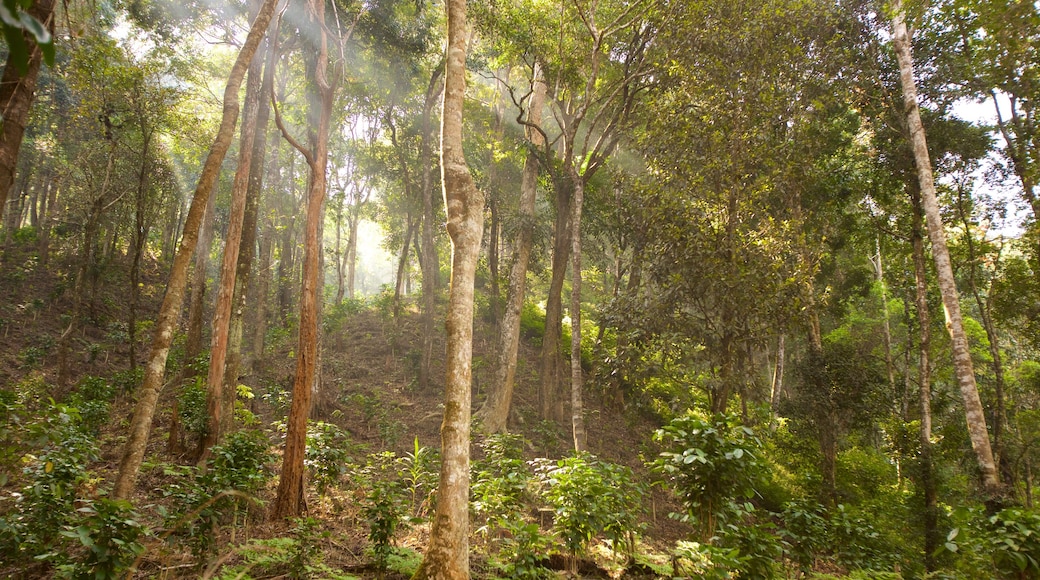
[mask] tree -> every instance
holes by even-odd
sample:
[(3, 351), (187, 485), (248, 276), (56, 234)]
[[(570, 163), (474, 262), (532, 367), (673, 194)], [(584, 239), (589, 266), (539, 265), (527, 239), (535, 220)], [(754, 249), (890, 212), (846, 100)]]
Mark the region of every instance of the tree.
[[(235, 394), (238, 376), (230, 377), (230, 389), (225, 384), (225, 366), (228, 355), (232, 313), (243, 240), (247, 238), (252, 241), (256, 236), (245, 233), (247, 196), (249, 192), (255, 142), (258, 130), (265, 131), (267, 127), (258, 127), (258, 114), (262, 88), (263, 52), (257, 49), (248, 69), (243, 117), (241, 127), (238, 161), (231, 192), (230, 212), (213, 321), (207, 389), (208, 426), (199, 447), (200, 462), (207, 460), (211, 446), (219, 444), (232, 425)], [(277, 22), (271, 37), (277, 37)], [(252, 226), (255, 233), (255, 207)], [(251, 256), (252, 242), (246, 252)], [(241, 329), (240, 325), (238, 329), (240, 343)], [(251, 193), (257, 194), (255, 187)], [(237, 365), (234, 370), (237, 376)]]
[(998, 501), (1002, 491), (994, 460), (986, 425), (986, 421), (975, 380), (973, 365), (963, 325), (958, 294), (939, 208), (925, 134), (918, 106), (910, 37), (901, 0), (894, 0), (891, 5), (893, 34), (892, 41), (899, 67), (903, 98), (921, 194), (938, 282), (947, 318), (947, 329), (951, 337), (955, 371), (965, 409), (965, 414), (969, 435), (981, 475), (982, 483), (989, 501)]
[(463, 580), (469, 578), (469, 464), (474, 288), (477, 259), (483, 235), (484, 196), (476, 186), (464, 156), (462, 126), (466, 79), (466, 0), (450, 0), (446, 2), (447, 20), (447, 46), (441, 134), (441, 159), (442, 181), (448, 221), (447, 227), (452, 243), (452, 273), (446, 322), (447, 332), (446, 378), (444, 415), (441, 430), (442, 459), (436, 509), (431, 531), (430, 543), (422, 563), (414, 576), (415, 580), (432, 579), (450, 579)]
[(14, 181), (16, 167), (25, 129), (33, 102), (43, 55), (47, 53), (52, 64), (54, 51), (51, 36), (54, 30), (54, 13), (56, 2), (52, 0), (34, 0), (26, 13), (15, 8), (16, 2), (5, 0), (2, 10), (7, 14), (3, 19), (3, 30), (8, 46), (8, 56), (0, 84), (0, 110), (2, 114), (2, 124), (0, 128), (0, 219), (2, 219), (9, 192)]
[[(304, 459), (306, 447), (307, 423), (317, 378), (319, 309), (319, 262), (322, 250), (320, 232), (327, 186), (328, 147), (335, 90), (339, 80), (338, 70), (331, 75), (328, 69), (330, 41), (324, 1), (311, 0), (306, 5), (305, 28), (301, 26), (307, 81), (306, 87), (308, 131), (306, 146), (293, 139), (286, 129), (276, 111), (276, 121), (285, 138), (305, 157), (309, 168), (306, 221), (304, 235), (303, 285), (300, 300), (299, 339), (285, 447), (277, 495), (271, 514), (277, 518), (299, 517), (304, 507)], [(345, 42), (349, 36), (339, 36), (339, 42)]]
[[(499, 340), (493, 378), (486, 400), (478, 413), (484, 431), (489, 434), (505, 431), (510, 410), (514, 384), (520, 335), (520, 318), (525, 296), (527, 270), (532, 247), (535, 222), (535, 207), (539, 166), (536, 154), (530, 151), (526, 157), (521, 180), (519, 210), (520, 226), (509, 277), (507, 300), (499, 331)], [(526, 122), (534, 127), (540, 125), (546, 90), (540, 72), (536, 70), (533, 76), (534, 83)], [(528, 126), (527, 138), (536, 148), (543, 145), (541, 135)]]
[(249, 64), (267, 30), (275, 8), (276, 0), (264, 0), (230, 72), (224, 93), (221, 123), (205, 162), (185, 221), (180, 245), (172, 267), (163, 301), (156, 323), (149, 357), (112, 494), (113, 499), (127, 499), (132, 492), (144, 455), (158, 398), (163, 382), (166, 362), (176, 324), (182, 306), (189, 265), (196, 245), (203, 215), (225, 155), (230, 145), (239, 112), (238, 92)]

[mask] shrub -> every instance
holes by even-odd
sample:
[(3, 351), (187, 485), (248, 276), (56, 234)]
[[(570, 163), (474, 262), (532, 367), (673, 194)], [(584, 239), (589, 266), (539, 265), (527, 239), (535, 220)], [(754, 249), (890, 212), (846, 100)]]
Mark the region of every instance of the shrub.
[(349, 455), (348, 448), (349, 443), (347, 433), (335, 425), (319, 421), (315, 423), (309, 423), (307, 435), (305, 465), (307, 469), (319, 495), (324, 496), (330, 487), (333, 487), (347, 470), (348, 463), (352, 461)]
[(208, 428), (208, 413), (206, 405), (206, 396), (205, 375), (201, 375), (191, 382), (184, 386), (178, 398), (178, 413), (185, 430), (200, 438), (204, 436)]
[(541, 496), (555, 511), (553, 530), (563, 541), (569, 553), (576, 556), (584, 553), (590, 541), (600, 533), (605, 533), (613, 542), (613, 546), (629, 545), (630, 533), (635, 531), (637, 515), (644, 490), (635, 482), (632, 472), (626, 467), (601, 461), (591, 454), (582, 453), (555, 461), (542, 458), (533, 462), (536, 479), (541, 488)]
[(145, 549), (140, 538), (151, 534), (150, 530), (140, 522), (140, 516), (133, 509), (129, 502), (103, 498), (87, 502), (76, 511), (80, 514), (79, 520), (62, 531), (63, 536), (77, 540), (86, 551), (85, 555), (77, 562), (59, 568), (77, 578), (112, 579), (121, 577)]
[(803, 574), (807, 574), (812, 568), (818, 554), (826, 545), (827, 521), (823, 514), (824, 507), (816, 502), (795, 501), (786, 505), (781, 517), (783, 524), (780, 534), (785, 540), (789, 557), (796, 563)]
[(989, 553), (997, 570), (1007, 577), (1035, 578), (1040, 576), (1040, 511), (1017, 508), (1007, 508), (989, 517), (978, 526), (979, 537), (984, 553)]
[(678, 518), (687, 522), (691, 517), (697, 521), (703, 539), (714, 535), (718, 520), (726, 516), (726, 509), (733, 499), (749, 499), (755, 495), (755, 486), (760, 466), (757, 457), (761, 442), (748, 427), (738, 424), (735, 419), (721, 414), (708, 419), (692, 414), (687, 414), (674, 419), (667, 425), (655, 432), (654, 439), (666, 448), (650, 466), (668, 479), (688, 512)]
[(382, 571), (386, 570), (389, 558), (393, 553), (396, 533), (407, 512), (408, 493), (398, 471), (398, 463), (396, 455), (392, 452), (383, 452), (369, 455), (364, 466), (355, 472), (355, 477), (361, 484), (364, 494), (361, 504), (363, 515), (369, 527), (368, 539), (371, 543), (376, 565)]

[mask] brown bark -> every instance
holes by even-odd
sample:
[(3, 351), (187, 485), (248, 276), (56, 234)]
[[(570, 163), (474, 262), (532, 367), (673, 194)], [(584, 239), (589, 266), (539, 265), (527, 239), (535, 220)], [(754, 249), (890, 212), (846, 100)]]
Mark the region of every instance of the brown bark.
[(920, 420), (919, 439), (921, 447), (920, 461), (921, 477), (925, 508), (924, 517), (924, 559), (926, 571), (932, 571), (936, 567), (935, 554), (939, 547), (937, 489), (932, 458), (931, 429), (932, 420), (930, 401), (930, 364), (931, 326), (929, 309), (927, 299), (927, 279), (923, 232), (923, 213), (918, 196), (915, 191), (912, 195), (914, 216), (913, 227), (911, 235), (913, 260), (915, 275), (915, 303), (919, 328), (919, 367), (918, 371)]
[[(207, 429), (200, 445), (200, 463), (208, 458), (210, 448), (220, 443), (233, 424), (234, 386), (229, 391), (225, 384), (225, 372), (232, 324), (231, 320), (242, 245), (250, 175), (254, 150), (261, 85), (262, 52), (257, 49), (249, 66), (243, 116), (241, 127), (238, 163), (231, 190), (230, 213), (214, 314), (207, 384), (207, 406), (208, 418)], [(232, 377), (236, 386), (238, 377)]]
[(572, 285), (570, 311), (571, 325), (571, 406), (574, 449), (579, 453), (587, 450), (587, 435), (585, 426), (582, 390), (583, 386), (583, 378), (581, 362), (581, 285), (582, 281), (581, 262), (581, 219), (584, 190), (584, 183), (577, 177), (576, 171), (571, 175), (575, 185), (572, 203), (571, 234)]
[(430, 543), (422, 563), (413, 578), (417, 580), (436, 579), (464, 580), (469, 578), (468, 519), (470, 425), (472, 370), (473, 305), (475, 272), (483, 231), (484, 196), (476, 186), (470, 173), (463, 152), (462, 123), (465, 77), (466, 42), (465, 0), (446, 1), (448, 34), (442, 130), (442, 180), (448, 220), (448, 232), (453, 245), (452, 271), (447, 318), (447, 341), (445, 407), (441, 430), (442, 460), (436, 510), (431, 530)]
[[(263, 95), (270, 94), (273, 83), (276, 58), (275, 33), (269, 38), (262, 82), (258, 90), (255, 126), (251, 147), (252, 152), (247, 183), (239, 253), (236, 269), (234, 296), (231, 313), (223, 387), (224, 416), (227, 427), (224, 433), (233, 428), (233, 414), (241, 370), (250, 366), (244, 363), (244, 352), (242, 347), (247, 299), (255, 282), (251, 279), (256, 249), (259, 205), (264, 174), (270, 104)], [(249, 103), (248, 92), (254, 88), (252, 79), (253, 71), (249, 71), (250, 77), (247, 83), (247, 119)], [(254, 57), (254, 66), (259, 77), (259, 58)], [(273, 30), (278, 28), (277, 22)]]
[(215, 208), (214, 198), (211, 196), (208, 202), (198, 236), (197, 249), (195, 256), (195, 265), (192, 277), (192, 288), (189, 301), (187, 328), (185, 345), (184, 378), (193, 378), (196, 374), (194, 363), (203, 350), (203, 332), (208, 263), (213, 239), (213, 227)]
[(893, 0), (893, 43), (900, 69), (900, 77), (915, 162), (938, 282), (947, 317), (947, 329), (951, 337), (955, 373), (961, 392), (969, 435), (981, 475), (982, 484), (989, 501), (996, 501), (1002, 492), (986, 427), (986, 421), (976, 384), (971, 356), (963, 326), (958, 293), (956, 286), (937, 199), (925, 135), (919, 112), (910, 41), (901, 0)]
[[(533, 233), (535, 221), (535, 207), (539, 166), (535, 153), (529, 153), (525, 162), (521, 179), (519, 210), (520, 227), (509, 277), (507, 300), (500, 328), (496, 364), (487, 399), (477, 415), (480, 421), (484, 432), (489, 434), (506, 431), (514, 385), (520, 334), (520, 321), (525, 292), (527, 269), (533, 243)], [(528, 122), (535, 125), (540, 124), (546, 91), (545, 83), (541, 81), (540, 70), (536, 67), (532, 97), (529, 109)], [(540, 133), (528, 129), (528, 139), (537, 146), (542, 146)]]
[(239, 112), (238, 92), (249, 63), (267, 29), (274, 11), (276, 0), (265, 0), (231, 70), (225, 90), (221, 124), (202, 169), (197, 187), (186, 218), (180, 246), (175, 257), (163, 302), (156, 322), (153, 340), (143, 383), (141, 387), (112, 495), (113, 499), (127, 499), (132, 491), (144, 455), (159, 394), (162, 387), (166, 361), (183, 301), (188, 269), (197, 242), (200, 223), (224, 158), (232, 139)]
[[(29, 59), (24, 75), (15, 64), (13, 52), (9, 51), (8, 57), (0, 83), (0, 111), (2, 115), (0, 126), (0, 218), (2, 218), (8, 195), (14, 180), (19, 154), (35, 93), (42, 57), (42, 53), (31, 34), (24, 33)], [(52, 34), (54, 30), (54, 11), (56, 2), (52, 0), (34, 0), (26, 13), (43, 23)]]
[(143, 141), (137, 189), (135, 199), (135, 224), (132, 238), (131, 261), (129, 276), (130, 286), (130, 301), (128, 315), (128, 333), (130, 369), (136, 369), (137, 365), (136, 345), (137, 341), (136, 330), (137, 311), (139, 298), (139, 279), (140, 265), (148, 232), (145, 221), (147, 185), (148, 181), (148, 167), (151, 141), (155, 131), (146, 126), (146, 122), (141, 115), (140, 121), (142, 125)]
[[(306, 426), (316, 385), (318, 366), (319, 285), (320, 255), (322, 251), (320, 234), (326, 188), (326, 174), (331, 117), (336, 81), (327, 77), (328, 55), (328, 40), (325, 22), (325, 3), (321, 0), (310, 0), (307, 5), (307, 30), (318, 30), (313, 40), (305, 43), (308, 109), (308, 149), (294, 141), (290, 141), (306, 158), (310, 171), (308, 186), (304, 247), (303, 280), (300, 304), (299, 337), (293, 391), (277, 496), (272, 509), (273, 517), (280, 518), (298, 517), (304, 509), (304, 458), (306, 446)], [(287, 139), (291, 138), (279, 121), (279, 127)]]
[(561, 354), (562, 326), (562, 292), (572, 245), (570, 229), (570, 212), (571, 200), (574, 184), (564, 179), (556, 179), (554, 184), (556, 212), (553, 241), (552, 274), (546, 305), (545, 331), (543, 337), (541, 356), (541, 378), (539, 394), (539, 405), (541, 418), (545, 420), (561, 421), (563, 417), (563, 407), (560, 395), (560, 382), (563, 371), (563, 362)]

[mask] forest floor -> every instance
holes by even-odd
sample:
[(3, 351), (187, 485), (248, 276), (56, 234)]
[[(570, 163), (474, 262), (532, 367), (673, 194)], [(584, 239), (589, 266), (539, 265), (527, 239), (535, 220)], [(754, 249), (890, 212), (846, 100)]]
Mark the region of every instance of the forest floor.
[[(421, 339), (419, 315), (408, 303), (396, 319), (377, 298), (325, 325), (321, 358), (321, 393), (311, 419), (335, 424), (348, 433), (352, 446), (369, 452), (394, 451), (401, 457), (419, 446), (438, 450), (443, 394), (444, 361), (435, 355), (431, 388), (420, 390), (417, 379)], [(57, 385), (56, 347), (67, 321), (74, 275), (72, 264), (42, 269), (27, 252), (9, 251), (0, 272), (0, 389), (14, 390), (33, 377), (43, 378), (55, 400), (61, 401), (83, 376), (111, 377), (130, 367), (125, 318), (128, 306), (125, 271), (111, 266), (100, 276), (94, 293), (88, 290), (83, 321), (72, 342), (68, 386)], [(231, 525), (221, 525), (205, 568), (186, 550), (152, 539), (140, 561), (138, 577), (218, 577), (247, 561), (254, 541), (292, 536), (291, 523), (270, 521), (265, 514), (277, 486), (276, 461), (265, 487), (258, 493), (259, 505)], [(308, 492), (307, 516), (317, 520), (320, 533), (309, 536), (326, 568), (359, 577), (384, 577), (373, 565), (366, 522), (358, 505), (357, 492), (342, 486), (319, 498), (312, 487)], [(592, 383), (587, 386), (586, 409), (589, 450), (601, 459), (630, 467), (645, 484), (652, 479), (642, 460), (650, 451), (650, 436), (658, 424), (634, 411), (623, 409)], [(540, 420), (537, 410), (538, 356), (537, 340), (522, 339), (509, 431), (522, 435), (527, 442), (526, 459), (564, 457), (571, 449), (569, 425)], [(295, 333), (273, 327), (257, 374), (240, 377), (256, 396), (248, 404), (271, 439), (272, 451), (280, 453), (281, 437), (271, 425), (284, 418), (294, 369)], [(162, 394), (144, 466), (132, 503), (161, 538), (160, 506), (173, 509), (164, 493), (182, 476), (163, 466), (193, 464), (192, 453), (173, 454), (168, 447), (171, 413), (177, 390), (168, 385)], [(90, 465), (89, 488), (78, 493), (99, 496), (113, 481), (133, 409), (133, 392), (118, 394), (99, 436), (100, 460)], [(690, 528), (667, 517), (678, 506), (665, 490), (653, 485), (646, 496), (640, 538), (643, 553), (667, 554), (677, 539), (689, 536)], [(474, 412), (483, 400), (492, 370), (494, 327), (485, 318), (475, 320), (473, 391)], [(389, 577), (408, 575), (428, 541), (428, 524), (419, 521), (396, 534), (398, 560)], [(140, 319), (153, 320), (164, 289), (161, 269), (153, 262), (144, 269)], [(475, 534), (471, 548), (474, 576), (492, 576), (487, 562), (488, 538)], [(606, 575), (610, 562), (609, 552), (601, 545), (589, 552), (600, 556), (582, 566), (581, 575)], [(0, 559), (0, 578), (52, 576), (54, 570), (10, 568)], [(139, 365), (146, 357), (151, 334), (146, 323), (138, 337), (136, 353)], [(0, 496), (9, 497), (25, 482), (14, 473), (0, 489)], [(442, 323), (434, 353), (444, 353)], [(533, 514), (547, 529), (546, 512)], [(474, 459), (482, 456), (476, 441), (471, 449)], [(551, 567), (563, 567), (556, 557)]]

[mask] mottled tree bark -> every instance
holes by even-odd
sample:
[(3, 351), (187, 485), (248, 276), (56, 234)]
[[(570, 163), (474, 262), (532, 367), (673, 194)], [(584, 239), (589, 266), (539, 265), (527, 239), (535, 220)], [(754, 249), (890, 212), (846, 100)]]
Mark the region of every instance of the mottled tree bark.
[(484, 196), (475, 185), (464, 156), (462, 133), (466, 48), (465, 0), (448, 0), (446, 4), (448, 33), (442, 129), (442, 180), (448, 220), (448, 231), (453, 246), (451, 283), (447, 316), (447, 365), (444, 415), (441, 428), (442, 460), (436, 510), (431, 530), (430, 544), (414, 579), (444, 579), (463, 580), (469, 578), (469, 549), (468, 540), (470, 417), (472, 370), (472, 332), (474, 281), (478, 255), (483, 235)]
[[(520, 321), (525, 292), (527, 270), (532, 247), (535, 221), (535, 207), (539, 164), (535, 153), (529, 153), (522, 172), (519, 211), (520, 226), (509, 278), (507, 300), (500, 328), (496, 363), (488, 397), (477, 415), (485, 433), (496, 433), (506, 430), (514, 386), (520, 335)], [(541, 80), (540, 70), (536, 67), (532, 97), (529, 107), (528, 122), (535, 125), (540, 124), (547, 86)], [(537, 147), (542, 145), (541, 134), (528, 129), (528, 139)]]
[(162, 385), (167, 357), (183, 301), (188, 269), (197, 242), (200, 223), (224, 158), (232, 140), (239, 112), (238, 93), (248, 65), (267, 29), (274, 11), (276, 0), (265, 0), (231, 70), (225, 90), (221, 124), (202, 169), (185, 223), (180, 246), (175, 257), (163, 302), (156, 322), (153, 340), (143, 382), (135, 409), (112, 495), (113, 499), (127, 499), (132, 491), (145, 451), (157, 402)]
[(900, 79), (923, 205), (940, 292), (942, 296), (953, 350), (954, 367), (964, 406), (968, 432), (980, 471), (983, 486), (989, 501), (996, 501), (1002, 493), (986, 426), (986, 420), (978, 392), (969, 348), (964, 330), (958, 294), (937, 199), (925, 135), (918, 106), (916, 84), (914, 80), (910, 41), (901, 0), (894, 0), (892, 4), (893, 16), (893, 44), (900, 69)]
[(571, 399), (572, 431), (575, 452), (587, 451), (587, 436), (584, 419), (583, 394), (583, 378), (581, 362), (581, 285), (582, 281), (581, 262), (581, 220), (584, 190), (584, 184), (575, 173), (571, 176), (575, 184), (572, 203), (571, 236), (572, 287), (570, 308), (571, 328)]

